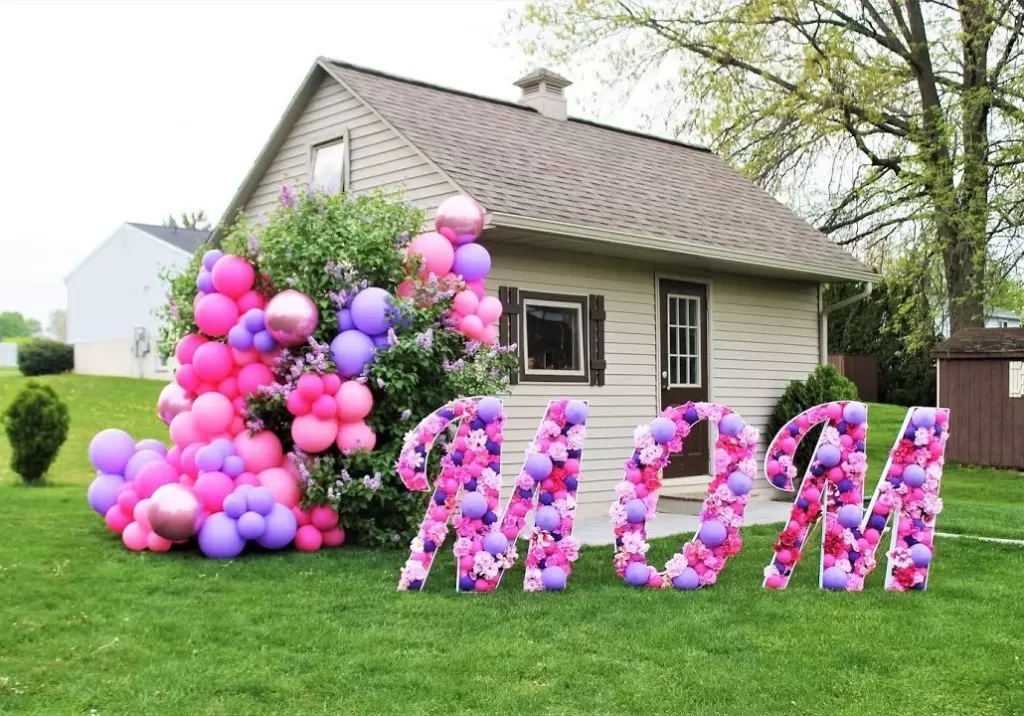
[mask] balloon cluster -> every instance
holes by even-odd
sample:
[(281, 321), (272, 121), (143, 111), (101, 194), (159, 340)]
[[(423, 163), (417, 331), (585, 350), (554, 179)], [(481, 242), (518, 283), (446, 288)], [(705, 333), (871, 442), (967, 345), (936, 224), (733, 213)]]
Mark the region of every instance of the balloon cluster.
[(308, 453), (322, 452), (334, 444), (343, 452), (365, 449), (371, 450), (375, 447), (376, 436), (364, 421), (373, 408), (373, 395), (365, 384), (352, 380), (343, 382), (336, 374), (330, 373), (319, 375), (308, 373), (298, 379), (296, 389), (289, 394), (286, 403), (287, 410), (295, 417), (291, 429), (291, 434), (296, 446)]
[(212, 337), (225, 337), (237, 323), (241, 315), (254, 308), (263, 308), (265, 298), (253, 288), (256, 275), (252, 264), (240, 256), (226, 255), (214, 249), (203, 256), (203, 264), (196, 280), (198, 291), (194, 300), (194, 317), (196, 324), (202, 332)]
[(337, 314), (338, 334), (331, 343), (331, 352), (340, 374), (345, 377), (354, 377), (364, 373), (367, 366), (373, 363), (376, 350), (389, 348), (388, 331), (393, 327), (394, 315), (391, 295), (383, 289), (375, 287), (367, 287), (347, 297)]

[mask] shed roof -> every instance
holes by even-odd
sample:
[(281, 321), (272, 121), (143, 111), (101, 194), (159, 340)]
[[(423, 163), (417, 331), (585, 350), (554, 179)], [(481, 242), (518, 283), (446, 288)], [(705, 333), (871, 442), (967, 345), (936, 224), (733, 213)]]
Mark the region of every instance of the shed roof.
[(943, 359), (1024, 359), (1024, 328), (970, 328), (961, 330), (936, 346), (932, 353), (937, 357)]
[(133, 222), (127, 222), (132, 226), (145, 232), (151, 236), (186, 252), (192, 254), (201, 246), (207, 242), (210, 236), (211, 231), (153, 225)]

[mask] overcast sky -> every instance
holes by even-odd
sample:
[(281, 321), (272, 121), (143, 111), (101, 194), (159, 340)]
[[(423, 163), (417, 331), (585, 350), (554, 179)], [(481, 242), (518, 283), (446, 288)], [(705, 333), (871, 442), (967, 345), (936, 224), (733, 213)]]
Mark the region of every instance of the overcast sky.
[(315, 57), (322, 54), (385, 71), (487, 95), (516, 100), (519, 91), (510, 84), (530, 67), (526, 57), (503, 47), (502, 23), (512, 3), (495, 0), (433, 1), (272, 1), (74, 2), (0, 0), (0, 297), (0, 310), (18, 310), (45, 323), (51, 310), (66, 306), (63, 277), (124, 221), (159, 223), (169, 213), (203, 208), (212, 220), (220, 216)]

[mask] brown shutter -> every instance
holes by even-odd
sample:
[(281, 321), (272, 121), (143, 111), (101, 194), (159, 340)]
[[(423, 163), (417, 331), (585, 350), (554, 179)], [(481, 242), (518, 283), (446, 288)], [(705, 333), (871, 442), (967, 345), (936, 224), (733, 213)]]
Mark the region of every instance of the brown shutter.
[[(521, 355), (521, 346), (519, 346), (519, 320), (520, 308), (519, 289), (515, 287), (500, 286), (498, 290), (499, 298), (503, 307), (503, 313), (499, 325), (499, 340), (502, 345), (507, 345), (517, 344), (517, 355)], [(519, 373), (516, 369), (509, 375), (510, 383), (514, 385), (519, 383)]]
[(605, 352), (605, 310), (604, 297), (600, 295), (590, 295), (588, 312), (589, 326), (588, 336), (590, 361), (590, 384), (596, 386), (604, 386), (606, 365)]

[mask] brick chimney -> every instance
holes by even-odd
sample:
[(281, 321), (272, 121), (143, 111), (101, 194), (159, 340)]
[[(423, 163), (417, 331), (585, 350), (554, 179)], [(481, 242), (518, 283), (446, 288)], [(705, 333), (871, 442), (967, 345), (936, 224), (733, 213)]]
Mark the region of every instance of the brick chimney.
[(523, 91), (518, 103), (525, 106), (532, 107), (544, 116), (563, 121), (567, 119), (567, 104), (563, 89), (573, 82), (545, 68), (540, 68), (529, 73), (514, 83)]

